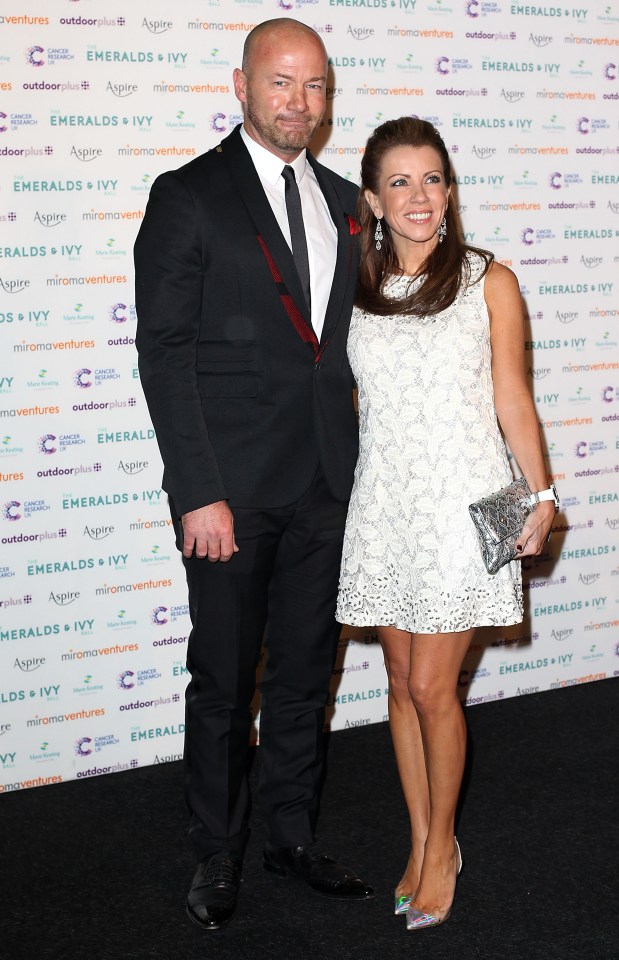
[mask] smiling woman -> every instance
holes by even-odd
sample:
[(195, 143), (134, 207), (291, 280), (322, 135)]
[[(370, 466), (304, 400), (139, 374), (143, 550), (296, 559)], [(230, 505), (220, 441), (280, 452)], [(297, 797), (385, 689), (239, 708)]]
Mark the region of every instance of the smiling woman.
[[(443, 141), (433, 124), (414, 118), (405, 117), (381, 125), (369, 139), (361, 165), (363, 200), (359, 209), (359, 219), (362, 226), (362, 252), (357, 299), (358, 304), (378, 314), (414, 312), (418, 316), (431, 315), (453, 303), (470, 264), (464, 253), (456, 208), (451, 189), (451, 163)], [(420, 275), (425, 270), (424, 280), (411, 297), (393, 299), (385, 294), (382, 281), (387, 277), (403, 273), (413, 277)], [(488, 254), (477, 251), (487, 263)]]
[[(449, 916), (462, 859), (453, 828), (465, 756), (466, 730), (457, 694), (463, 660), (477, 626), (517, 624), (523, 619), (521, 572), (515, 560), (490, 577), (482, 560), (467, 505), (513, 479), (498, 421), (532, 490), (540, 493), (547, 483), (536, 414), (528, 389), (524, 366), (522, 305), (516, 277), (490, 254), (463, 243), (452, 193), (449, 155), (437, 130), (429, 122), (406, 116), (380, 125), (369, 139), (362, 162), (362, 194), (358, 208), (361, 243), (360, 279), (348, 339), (348, 354), (359, 392), (360, 451), (347, 519), (336, 617), (354, 627), (375, 626), (383, 650), (389, 685), (389, 718), (402, 786), (410, 817), (412, 841), (403, 874), (395, 890), (395, 914), (406, 913), (409, 931), (443, 923)], [(528, 517), (515, 544), (520, 556), (540, 555), (555, 512), (555, 503), (543, 502)]]
[(386, 218), (398, 260), (403, 272), (411, 276), (417, 276), (420, 267), (429, 255), (438, 241), (437, 234), (444, 218), (450, 193), (443, 171), (441, 157), (431, 145), (424, 145), (414, 149), (404, 146), (394, 148), (386, 154), (382, 164), (377, 193), (367, 190), (366, 198), (376, 218)]

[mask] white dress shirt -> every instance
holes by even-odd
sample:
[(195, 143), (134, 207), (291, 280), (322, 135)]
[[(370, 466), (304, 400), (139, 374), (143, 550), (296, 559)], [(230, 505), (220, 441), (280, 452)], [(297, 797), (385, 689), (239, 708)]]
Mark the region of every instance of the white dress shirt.
[[(296, 159), (288, 164), (293, 167), (299, 188), (307, 243), (310, 274), (311, 312), (312, 326), (319, 340), (323, 329), (325, 314), (332, 286), (337, 250), (337, 231), (331, 218), (327, 204), (311, 167), (303, 150)], [(276, 219), (285, 239), (292, 250), (291, 239), (285, 200), (285, 183), (282, 173), (285, 163), (250, 137), (242, 126), (241, 136), (249, 152)]]

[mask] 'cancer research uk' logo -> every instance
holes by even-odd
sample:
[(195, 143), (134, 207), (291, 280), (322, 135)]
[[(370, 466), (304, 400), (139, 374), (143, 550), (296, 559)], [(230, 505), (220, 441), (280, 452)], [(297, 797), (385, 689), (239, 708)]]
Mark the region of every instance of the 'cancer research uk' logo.
[(84, 737), (77, 740), (75, 744), (75, 752), (77, 756), (89, 756), (92, 752), (92, 748), (87, 745), (92, 743), (92, 739), (88, 737)]
[(165, 615), (168, 608), (164, 606), (159, 606), (152, 611), (151, 616), (151, 622), (156, 625), (164, 625), (169, 621)]
[(45, 61), (42, 56), (44, 52), (44, 48), (36, 45), (29, 48), (26, 52), (26, 59), (29, 64), (36, 67), (44, 66)]
[(48, 434), (41, 437), (38, 442), (38, 448), (41, 453), (48, 455), (54, 454), (57, 451), (57, 447), (53, 445), (56, 439), (55, 435)]
[(580, 459), (587, 457), (587, 448), (588, 446), (586, 441), (581, 441), (576, 444), (575, 451), (575, 455)]
[(21, 517), (21, 513), (19, 513), (20, 502), (16, 501), (10, 501), (3, 506), (3, 517), (10, 521), (18, 521)]
[(136, 318), (136, 310), (134, 304), (128, 305), (124, 303), (116, 303), (111, 306), (109, 310), (109, 316), (111, 321), (115, 323), (120, 324), (127, 322), (128, 319), (135, 320)]
[(89, 377), (92, 373), (91, 369), (83, 368), (75, 372), (73, 381), (75, 386), (84, 389), (88, 388), (92, 386), (92, 381), (85, 378)]
[(218, 112), (210, 116), (210, 129), (216, 132), (222, 133), (242, 122), (242, 115), (231, 114), (229, 116), (221, 112)]

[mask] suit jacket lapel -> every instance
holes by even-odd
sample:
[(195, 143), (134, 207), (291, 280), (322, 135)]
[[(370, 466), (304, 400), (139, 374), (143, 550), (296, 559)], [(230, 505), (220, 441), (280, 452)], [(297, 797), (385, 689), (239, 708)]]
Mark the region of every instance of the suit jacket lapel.
[[(341, 315), (342, 304), (347, 286), (351, 264), (351, 241), (349, 224), (347, 219), (347, 212), (343, 211), (341, 204), (332, 183), (324, 176), (321, 166), (308, 151), (307, 157), (313, 169), (326, 201), (333, 221), (337, 230), (337, 251), (336, 262), (332, 286), (324, 321), (320, 342), (322, 346), (331, 338)], [(349, 212), (354, 215), (354, 210)]]
[(228, 164), (230, 174), (234, 181), (239, 194), (256, 228), (256, 232), (261, 235), (276, 265), (289, 292), (308, 325), (312, 324), (299, 278), (290, 249), (279, 227), (250, 156), (244, 145), (238, 127), (215, 149), (222, 152)]

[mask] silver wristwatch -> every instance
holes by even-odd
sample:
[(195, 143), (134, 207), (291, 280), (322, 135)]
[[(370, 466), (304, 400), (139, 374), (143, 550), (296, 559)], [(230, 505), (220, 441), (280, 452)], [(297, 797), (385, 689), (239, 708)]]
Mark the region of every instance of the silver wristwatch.
[(548, 489), (536, 492), (531, 494), (531, 501), (533, 505), (543, 501), (554, 501), (555, 508), (555, 512), (558, 512), (560, 505), (560, 500), (555, 486), (553, 482)]

